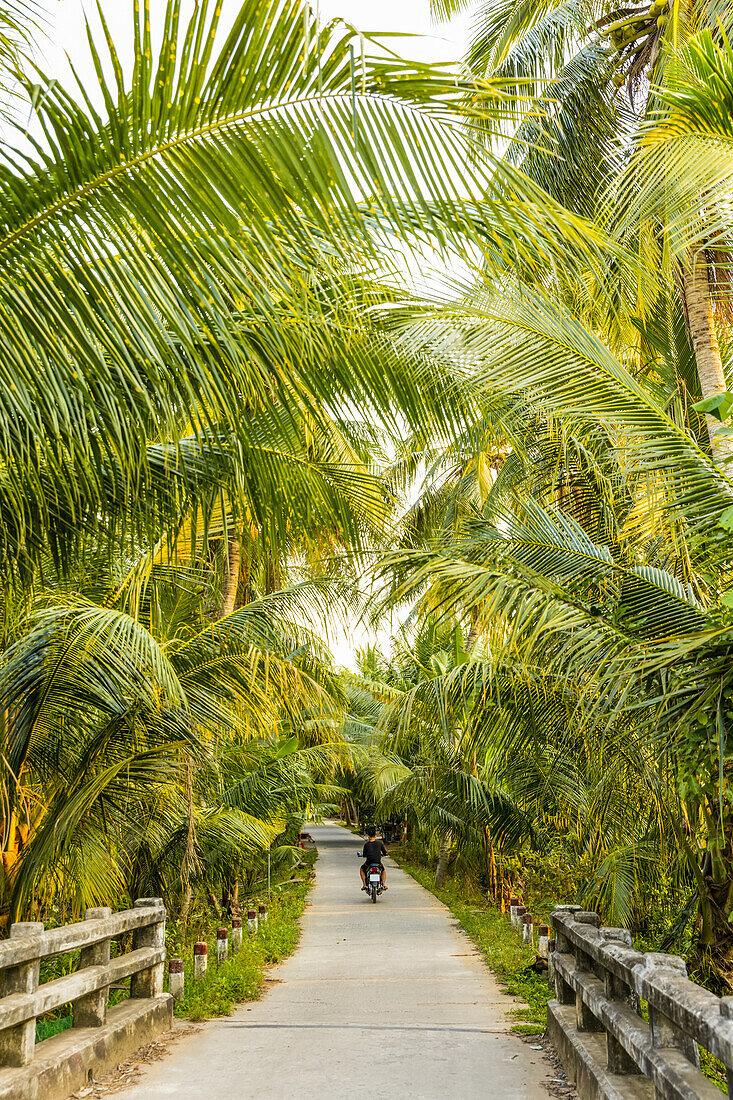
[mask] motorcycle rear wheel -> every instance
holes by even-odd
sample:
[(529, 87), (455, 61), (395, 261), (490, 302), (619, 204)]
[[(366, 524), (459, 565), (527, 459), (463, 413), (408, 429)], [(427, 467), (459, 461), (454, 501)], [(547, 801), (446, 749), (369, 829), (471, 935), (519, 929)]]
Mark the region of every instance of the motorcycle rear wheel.
[(377, 888), (374, 884), (371, 887), (371, 898), (373, 903), (376, 904), (377, 898)]

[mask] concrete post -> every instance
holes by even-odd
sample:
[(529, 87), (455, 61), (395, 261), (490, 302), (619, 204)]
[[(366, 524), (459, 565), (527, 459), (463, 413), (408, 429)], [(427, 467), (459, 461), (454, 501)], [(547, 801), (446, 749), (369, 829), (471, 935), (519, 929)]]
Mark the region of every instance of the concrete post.
[[(726, 997), (721, 997), (719, 1004), (720, 1013), (723, 1018), (728, 1020), (733, 1019), (733, 997), (730, 996)], [(733, 1097), (733, 1069), (726, 1067), (728, 1098)]]
[(196, 942), (194, 945), (194, 980), (200, 980), (205, 976), (207, 969), (207, 964), (208, 946), (206, 942)]
[[(623, 1047), (610, 1032), (607, 1032), (607, 1064), (609, 1072), (613, 1074), (640, 1074), (639, 1068)], [(618, 1001), (630, 1004), (638, 1010), (638, 999), (628, 984), (622, 981), (611, 970), (604, 970), (605, 996), (612, 1001)], [(605, 927), (600, 930), (604, 941), (619, 943), (629, 947), (633, 946), (630, 932), (626, 929)]]
[(522, 918), (523, 925), (522, 932), (523, 944), (526, 946), (533, 946), (534, 938), (532, 916), (526, 912)]
[(509, 899), (508, 911), (508, 915), (511, 923), (513, 923), (516, 908), (519, 904), (519, 899), (515, 896), (511, 896)]
[(178, 1002), (184, 998), (185, 982), (184, 963), (182, 959), (170, 959), (168, 963), (169, 981), (169, 991), (174, 1001)]
[(548, 951), (549, 929), (546, 924), (540, 924), (538, 930), (538, 955), (542, 958), (548, 959)]
[[(36, 1020), (32, 1018), (24, 1022), (0, 1031), (0, 1065), (11, 1067), (18, 1067), (27, 1065), (32, 1061), (34, 1053)], [(6, 969), (3, 974), (2, 997), (15, 993), (35, 993), (38, 987), (40, 965), (41, 947), (39, 941), (38, 956), (28, 961)], [(10, 940), (43, 934), (44, 929), (43, 922), (17, 922), (10, 927)]]
[(216, 943), (217, 949), (217, 964), (221, 965), (228, 959), (228, 932), (227, 928), (219, 928), (217, 932), (217, 939)]
[(248, 933), (253, 934), (258, 932), (258, 917), (257, 910), (249, 908), (247, 916), (247, 925)]
[[(73, 1002), (73, 1027), (94, 1027), (103, 1026), (106, 1022), (109, 987), (105, 987)], [(110, 961), (111, 945), (111, 938), (106, 938), (97, 943), (81, 949), (78, 969), (81, 970), (89, 966), (108, 965)], [(85, 913), (85, 921), (111, 918), (112, 912), (110, 907), (88, 908)]]
[(518, 934), (522, 934), (522, 924), (523, 926), (522, 918), (526, 911), (526, 906), (520, 905), (515, 907), (515, 913), (512, 922), (514, 929)]
[[(556, 994), (556, 998), (560, 1004), (567, 1005), (576, 1004), (576, 994), (571, 984), (567, 982), (553, 965), (553, 970)], [(555, 930), (556, 934), (556, 943), (555, 950), (562, 954), (570, 954), (572, 950), (570, 942), (563, 931), (562, 926), (558, 926)], [(580, 906), (559, 905), (555, 907), (554, 913), (558, 915), (571, 918), (580, 910)]]
[[(693, 1065), (699, 1067), (699, 1050), (696, 1042), (670, 1019), (649, 1003), (649, 1021), (652, 1038), (652, 1043), (655, 1048), (679, 1049)], [(654, 952), (648, 952), (644, 959), (644, 969), (653, 969), (671, 971), (670, 977), (687, 978), (686, 964), (681, 957)]]
[[(554, 912), (560, 916), (565, 916), (573, 919), (578, 912), (581, 911), (581, 907), (574, 905), (559, 905), (554, 907)], [(563, 953), (571, 953), (571, 946), (567, 938), (564, 934), (561, 928), (556, 928), (557, 951)]]
[[(131, 998), (148, 998), (160, 996), (163, 992), (164, 972), (164, 963), (162, 962), (150, 968), (133, 975), (131, 979)], [(133, 950), (145, 947), (165, 948), (165, 917), (161, 921), (133, 930)], [(134, 901), (134, 908), (162, 907), (163, 903), (161, 898), (141, 898)]]
[(267, 907), (264, 903), (260, 903), (258, 907), (258, 918), (260, 923), (266, 923), (268, 920), (268, 911)]
[[(576, 991), (576, 1002), (577, 1027), (579, 1031), (602, 1031), (603, 1027), (582, 998), (581, 993)], [(592, 959), (579, 948), (575, 947), (575, 969), (580, 972), (588, 972), (595, 973)], [(600, 928), (600, 918), (598, 914), (590, 911), (578, 911), (573, 918), (580, 924), (596, 928)]]
[(231, 942), (232, 954), (239, 952), (242, 946), (242, 921), (241, 917), (233, 917), (232, 921)]
[(548, 969), (547, 976), (548, 986), (552, 989), (555, 985), (555, 976), (554, 955), (556, 947), (556, 941), (554, 937), (549, 937), (547, 944), (547, 953)]

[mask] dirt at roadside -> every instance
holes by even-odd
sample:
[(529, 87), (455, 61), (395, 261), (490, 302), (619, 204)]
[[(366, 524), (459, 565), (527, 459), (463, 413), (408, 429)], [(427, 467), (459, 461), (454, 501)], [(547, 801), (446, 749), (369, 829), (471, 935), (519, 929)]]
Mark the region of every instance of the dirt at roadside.
[(201, 1030), (201, 1026), (194, 1026), (176, 1021), (172, 1031), (135, 1052), (130, 1058), (120, 1064), (113, 1070), (96, 1078), (89, 1084), (73, 1093), (70, 1100), (96, 1100), (122, 1091), (137, 1081), (141, 1075), (142, 1067), (167, 1057), (178, 1041)]
[(545, 1035), (543, 1036), (522, 1036), (523, 1041), (531, 1046), (533, 1050), (541, 1051), (549, 1069), (549, 1075), (545, 1085), (549, 1095), (560, 1100), (578, 1100), (578, 1095), (574, 1086), (567, 1078), (563, 1065), (557, 1053)]

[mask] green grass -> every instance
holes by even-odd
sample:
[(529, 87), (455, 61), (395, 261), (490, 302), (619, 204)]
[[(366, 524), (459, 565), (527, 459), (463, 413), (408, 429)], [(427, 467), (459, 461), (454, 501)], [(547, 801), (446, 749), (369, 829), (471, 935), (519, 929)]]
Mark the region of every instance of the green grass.
[[(206, 977), (198, 981), (194, 980), (192, 951), (190, 947), (185, 953), (184, 963), (185, 979), (185, 997), (174, 1007), (175, 1016), (196, 1021), (215, 1016), (228, 1015), (236, 1004), (257, 999), (261, 995), (264, 985), (263, 969), (282, 960), (292, 953), (298, 943), (300, 932), (298, 921), (305, 907), (306, 899), (312, 883), (311, 879), (281, 886), (279, 893), (272, 895), (268, 902), (268, 922), (261, 924), (257, 935), (247, 934), (245, 919), (242, 949), (219, 968), (216, 963), (216, 926), (212, 925), (207, 936), (209, 961)], [(305, 854), (307, 863), (312, 865), (316, 856), (315, 852)]]
[[(521, 999), (528, 1005), (527, 1009), (517, 1009), (513, 1014), (517, 1021), (511, 1030), (528, 1035), (540, 1035), (546, 1030), (546, 1005), (555, 993), (539, 975), (523, 972), (535, 959), (535, 951), (524, 947), (519, 937), (512, 929), (507, 916), (488, 904), (483, 896), (465, 882), (452, 880), (441, 891), (433, 888), (433, 872), (406, 858), (395, 845), (389, 853), (402, 868), (448, 907), (479, 949), (490, 968), (498, 977), (508, 993)], [(727, 1091), (725, 1065), (700, 1046), (701, 1068), (707, 1078), (723, 1092)]]
[(471, 938), (490, 968), (499, 978), (507, 993), (524, 1001), (528, 1007), (514, 1009), (512, 1014), (516, 1021), (512, 1029), (522, 1034), (537, 1035), (544, 1033), (546, 1026), (546, 1008), (548, 1000), (554, 995), (543, 978), (531, 972), (524, 973), (537, 956), (535, 950), (523, 946), (520, 938), (511, 927), (507, 916), (488, 904), (482, 895), (463, 882), (452, 880), (440, 891), (433, 888), (433, 873), (402, 856), (397, 846), (392, 846), (389, 853), (404, 870), (448, 907)]
[[(302, 857), (307, 869), (303, 878), (296, 881), (279, 883), (268, 901), (268, 921), (261, 925), (256, 935), (247, 934), (245, 918), (242, 949), (219, 968), (216, 963), (216, 931), (223, 921), (211, 918), (205, 934), (196, 933), (207, 940), (209, 965), (205, 979), (195, 982), (193, 974), (193, 944), (189, 944), (184, 952), (185, 998), (174, 1007), (175, 1016), (195, 1020), (202, 1020), (213, 1016), (228, 1015), (236, 1004), (257, 999), (264, 989), (263, 969), (286, 958), (296, 948), (300, 934), (298, 921), (303, 912), (312, 881), (308, 873), (316, 860), (317, 852), (305, 852)], [(36, 1043), (40, 1042), (72, 1027), (73, 1019), (67, 1005), (36, 1022)], [(44, 962), (41, 980), (48, 981), (74, 971), (78, 965), (78, 952)], [(175, 944), (175, 933), (171, 927), (173, 941), (168, 944), (168, 954), (180, 953), (180, 942)], [(129, 994), (115, 989), (110, 996), (110, 1004), (114, 1004)]]
[(39, 1019), (36, 1023), (36, 1043), (40, 1042), (68, 1029), (72, 1027), (73, 1019), (72, 1014), (52, 1019)]

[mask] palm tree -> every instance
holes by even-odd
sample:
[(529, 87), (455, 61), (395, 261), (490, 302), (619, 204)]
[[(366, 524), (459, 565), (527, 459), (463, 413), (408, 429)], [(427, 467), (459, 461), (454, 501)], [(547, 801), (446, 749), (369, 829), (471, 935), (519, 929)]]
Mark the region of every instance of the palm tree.
[[(663, 170), (658, 157), (651, 166), (644, 149), (646, 127), (665, 111), (668, 92), (677, 80), (681, 50), (683, 72), (691, 63), (683, 53), (687, 45), (696, 54), (709, 48), (695, 44), (701, 34), (712, 47), (713, 37), (724, 41), (722, 13), (694, 0), (655, 0), (628, 8), (599, 0), (586, 4), (545, 2), (528, 5), (509, 0), (489, 0), (478, 7), (466, 67), (473, 77), (505, 78), (535, 99), (512, 137), (508, 156), (568, 207), (598, 217), (625, 236), (655, 270), (660, 265), (669, 279), (677, 282), (694, 351), (700, 395), (707, 400), (727, 389), (716, 321), (717, 283), (726, 279), (728, 246), (702, 188), (694, 193), (687, 185), (685, 197), (699, 213), (693, 233), (682, 233), (680, 220), (663, 195), (664, 185), (675, 178), (675, 168), (666, 157)], [(718, 422), (707, 417), (710, 444), (721, 459), (730, 453), (727, 438), (717, 435)], [(465, 6), (465, 0), (441, 0), (433, 5), (436, 16), (444, 17)], [(657, 203), (647, 201), (652, 190), (657, 190)]]
[(189, 815), (194, 829), (193, 878), (209, 890), (224, 876), (231, 876), (284, 832), (286, 816), (329, 799), (329, 788), (319, 784), (318, 773), (348, 759), (340, 736), (312, 734), (319, 723), (337, 727), (341, 696), (321, 642), (283, 615), (289, 594), (283, 592), (279, 603), (252, 603), (224, 619), (211, 620), (206, 612), (213, 576), (202, 569), (177, 570), (157, 569), (135, 619), (114, 606), (114, 594), (97, 603), (81, 597), (47, 597), (5, 656), (0, 672), (0, 695), (6, 722), (3, 733), (5, 825), (21, 820), (27, 826), (21, 855), (12, 867), (12, 914), (60, 903), (72, 913), (105, 899), (119, 898), (155, 880), (167, 895), (177, 890), (189, 840)]
[[(555, 206), (549, 210), (539, 190), (514, 171), (502, 191), (493, 182), (510, 170), (476, 151), (459, 118), (456, 81), (372, 47), (342, 22), (322, 27), (309, 7), (293, 0), (264, 5), (246, 0), (215, 57), (220, 9), (200, 3), (185, 26), (171, 0), (157, 52), (151, 44), (147, 3), (133, 21), (134, 66), (129, 80), (106, 27), (104, 45), (90, 44), (105, 110), (39, 72), (29, 85), (35, 138), (6, 143), (0, 199), (0, 284), (4, 374), (0, 375), (3, 549), (9, 564), (35, 558), (49, 540), (73, 558), (73, 534), (80, 524), (119, 520), (120, 500), (143, 528), (158, 505), (158, 482), (164, 472), (204, 508), (212, 499), (201, 475), (187, 481), (193, 451), (204, 474), (222, 437), (235, 474), (227, 489), (235, 497), (242, 465), (267, 460), (251, 451), (252, 417), (273, 415), (270, 428), (285, 432), (303, 418), (328, 433), (345, 408), (360, 405), (394, 424), (396, 407), (416, 429), (430, 417), (442, 418), (441, 383), (425, 365), (408, 367), (368, 320), (374, 273), (396, 268), (393, 240), (506, 257), (518, 249), (542, 259), (555, 250), (598, 254), (600, 237)], [(167, 447), (165, 472), (157, 468), (151, 442)], [(505, 96), (496, 88), (496, 113), (505, 113)]]

